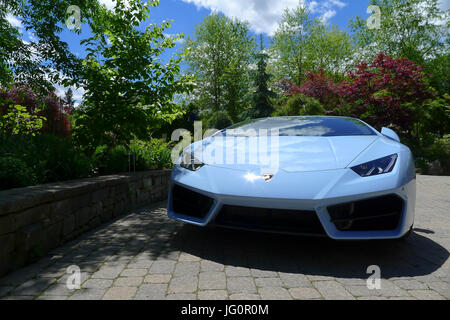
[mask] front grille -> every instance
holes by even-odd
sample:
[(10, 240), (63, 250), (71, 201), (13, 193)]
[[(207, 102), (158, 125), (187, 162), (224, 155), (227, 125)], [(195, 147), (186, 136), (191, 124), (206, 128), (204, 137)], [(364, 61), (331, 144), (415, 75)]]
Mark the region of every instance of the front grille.
[(271, 232), (293, 233), (300, 234), (306, 234), (325, 235), (325, 232), (315, 212), (312, 211), (287, 210), (236, 206), (224, 205), (215, 220), (215, 224), (228, 227), (241, 228)]
[(183, 187), (175, 185), (172, 192), (172, 208), (176, 213), (191, 217), (203, 219), (209, 212), (214, 201), (212, 198), (203, 195), (199, 193)]
[(404, 201), (396, 195), (389, 195), (331, 206), (327, 208), (331, 218), (331, 222), (333, 222), (337, 229), (341, 231), (370, 231), (393, 230), (397, 228), (403, 211)]

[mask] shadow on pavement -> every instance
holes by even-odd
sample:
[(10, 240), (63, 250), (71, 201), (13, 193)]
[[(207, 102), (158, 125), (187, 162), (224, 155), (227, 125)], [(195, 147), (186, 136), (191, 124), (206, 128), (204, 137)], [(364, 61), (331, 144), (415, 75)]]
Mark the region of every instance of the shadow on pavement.
[(367, 278), (366, 268), (371, 265), (377, 265), (381, 268), (382, 278), (403, 277), (411, 277), (431, 274), (441, 266), (449, 258), (449, 252), (443, 247), (434, 241), (415, 232), (405, 241), (336, 241), (325, 238), (312, 238), (269, 234), (223, 229), (205, 229), (184, 225), (171, 240), (171, 248), (192, 254), (208, 260), (227, 265), (244, 267), (262, 270), (344, 278)]

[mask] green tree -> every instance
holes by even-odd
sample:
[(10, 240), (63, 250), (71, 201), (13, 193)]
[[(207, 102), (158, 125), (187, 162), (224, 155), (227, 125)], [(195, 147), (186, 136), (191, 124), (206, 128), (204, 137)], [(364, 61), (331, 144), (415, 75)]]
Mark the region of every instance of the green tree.
[(339, 29), (338, 26), (334, 25), (330, 28), (320, 21), (317, 21), (311, 28), (309, 40), (307, 44), (308, 48), (309, 48), (307, 56), (311, 71), (317, 71), (321, 69), (337, 78), (351, 67), (351, 59), (354, 49), (350, 35), (345, 31)]
[(190, 69), (197, 75), (197, 88), (194, 92), (192, 99), (199, 108), (202, 113), (210, 113), (225, 110), (234, 122), (239, 119), (239, 115), (246, 106), (248, 93), (250, 85), (248, 73), (255, 44), (254, 39), (248, 35), (248, 25), (237, 20), (232, 20), (220, 14), (211, 14), (204, 19), (201, 24), (197, 25), (194, 38), (188, 38), (185, 43), (185, 47), (190, 49), (186, 59)]
[(73, 111), (74, 109), (75, 104), (75, 100), (73, 98), (73, 91), (70, 87), (66, 92), (65, 95), (64, 102), (69, 109), (69, 110)]
[[(81, 61), (70, 51), (67, 43), (60, 38), (61, 33), (66, 26), (65, 21), (68, 15), (66, 11), (70, 5), (77, 5), (82, 13), (82, 22), (90, 23), (99, 5), (98, 0), (9, 0), (0, 2), (0, 81), (4, 84), (6, 80), (26, 83), (36, 88), (46, 88), (49, 92), (53, 91), (53, 84), (60, 84), (67, 83), (68, 78), (77, 78), (81, 69)], [(22, 25), (21, 31), (31, 32), (34, 38), (23, 42), (21, 32), (10, 25), (6, 18), (7, 13), (19, 18)], [(79, 34), (79, 29), (73, 31)]]
[(152, 131), (163, 123), (171, 121), (181, 115), (182, 111), (174, 100), (174, 95), (186, 93), (192, 88), (192, 78), (180, 76), (180, 64), (186, 52), (181, 52), (171, 57), (167, 63), (162, 63), (160, 57), (167, 48), (174, 48), (179, 37), (165, 37), (166, 30), (171, 26), (170, 21), (159, 24), (150, 24), (143, 29), (138, 26), (149, 17), (150, 7), (156, 7), (160, 1), (151, 1), (144, 3), (139, 0), (122, 1), (118, 0), (114, 11), (101, 7), (93, 18), (92, 36), (81, 43), (86, 46), (87, 56), (83, 59), (81, 75), (82, 80), (81, 85), (85, 88), (84, 102), (75, 116), (75, 136), (85, 144), (92, 147), (110, 142), (108, 134), (114, 136), (118, 142), (127, 143), (134, 137), (147, 139)]
[(369, 4), (379, 6), (381, 13), (381, 29), (369, 29), (366, 24), (366, 20), (358, 16), (350, 21), (350, 26), (351, 30), (354, 34), (354, 39), (359, 48), (357, 58), (358, 60), (374, 58), (380, 51), (395, 58), (406, 57), (418, 64), (424, 65), (426, 61), (448, 51), (449, 11), (444, 12), (439, 7), (438, 0), (371, 0)]
[(283, 14), (277, 30), (272, 40), (272, 56), (276, 57), (273, 64), (274, 72), (278, 79), (285, 78), (291, 79), (295, 84), (300, 85), (303, 80), (304, 72), (310, 69), (311, 65), (306, 57), (307, 55), (310, 31), (315, 21), (310, 15), (306, 7), (301, 2), (295, 9), (286, 9)]
[(273, 108), (271, 99), (276, 97), (275, 93), (269, 89), (269, 82), (272, 76), (267, 73), (267, 62), (270, 56), (264, 51), (263, 42), (263, 38), (260, 34), (260, 51), (254, 55), (257, 62), (257, 68), (252, 74), (252, 79), (254, 83), (255, 91), (252, 95), (252, 103), (251, 108), (248, 113), (248, 117), (252, 118), (267, 117), (271, 115), (273, 111)]
[(291, 80), (294, 84), (299, 85), (305, 80), (305, 73), (308, 71), (318, 71), (320, 68), (337, 77), (349, 68), (354, 48), (352, 42), (350, 35), (345, 31), (340, 30), (337, 26), (333, 25), (331, 28), (320, 19), (312, 17), (306, 6), (301, 3), (294, 9), (286, 9), (279, 24), (278, 28), (273, 38), (271, 52), (274, 58), (273, 71), (278, 79), (287, 78)]

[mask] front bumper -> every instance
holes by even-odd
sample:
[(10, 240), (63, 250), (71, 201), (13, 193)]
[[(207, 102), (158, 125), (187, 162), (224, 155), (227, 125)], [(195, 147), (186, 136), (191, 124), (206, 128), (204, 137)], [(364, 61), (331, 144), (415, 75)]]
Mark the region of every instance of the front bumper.
[[(275, 223), (273, 228), (262, 228), (262, 230), (275, 232), (314, 235), (324, 235), (334, 239), (388, 239), (399, 238), (408, 232), (414, 221), (415, 197), (416, 187), (415, 180), (406, 181), (398, 172), (398, 168), (389, 174), (365, 178), (360, 177), (350, 169), (309, 172), (289, 173), (279, 170), (271, 181), (267, 182), (261, 179), (252, 181), (247, 180), (248, 172), (233, 170), (210, 166), (205, 167), (196, 172), (191, 172), (175, 165), (172, 175), (168, 206), (168, 214), (171, 218), (198, 226), (223, 225), (222, 214), (231, 210), (239, 212), (246, 208), (253, 214), (262, 211), (254, 208), (266, 208), (270, 209), (270, 216), (275, 219), (271, 223), (281, 221), (288, 214), (296, 215), (294, 223), (301, 224), (304, 218), (305, 223), (320, 224), (321, 228), (307, 229), (292, 229), (287, 222), (283, 230), (283, 224)], [(331, 208), (336, 205), (349, 204), (368, 199), (384, 199), (385, 196), (398, 199), (394, 207), (398, 210), (398, 221), (385, 230), (377, 230), (348, 228), (348, 224), (342, 221), (342, 217), (333, 213)], [(187, 201), (181, 205), (173, 202), (180, 188), (185, 191)], [(244, 223), (233, 223), (224, 226), (246, 229), (254, 229), (261, 230), (261, 228), (252, 228), (252, 224)], [(196, 197), (205, 200), (207, 205), (198, 206)], [(372, 200), (373, 205), (382, 204)], [(264, 209), (264, 220), (268, 217)], [(189, 206), (193, 210), (184, 210)], [(391, 213), (385, 210), (381, 214)], [(356, 205), (356, 208), (365, 206)], [(354, 225), (359, 225), (352, 220)]]

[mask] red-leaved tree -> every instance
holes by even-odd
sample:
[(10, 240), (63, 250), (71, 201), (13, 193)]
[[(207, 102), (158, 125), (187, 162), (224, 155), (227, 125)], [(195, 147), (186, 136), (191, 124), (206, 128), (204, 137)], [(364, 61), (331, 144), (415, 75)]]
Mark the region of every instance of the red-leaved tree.
[(45, 117), (46, 120), (43, 122), (43, 126), (40, 132), (46, 134), (52, 134), (64, 137), (69, 137), (71, 128), (70, 126), (70, 122), (67, 117), (68, 111), (63, 105), (60, 98), (53, 93), (47, 93), (42, 97), (38, 97), (36, 93), (28, 86), (23, 84), (16, 84), (11, 88), (0, 88), (0, 115), (6, 114), (10, 105), (20, 105), (26, 107), (28, 113), (35, 114)]
[(433, 93), (429, 88), (425, 80), (425, 75), (422, 67), (417, 65), (410, 60), (405, 58), (395, 59), (380, 53), (371, 63), (361, 62), (356, 66), (356, 70), (348, 74), (349, 79), (344, 81), (340, 84), (340, 94), (348, 106), (352, 116), (366, 120), (378, 129), (384, 126), (392, 127), (407, 135), (412, 128), (413, 122), (417, 120), (416, 115), (418, 110), (423, 104), (424, 100), (431, 97)]

